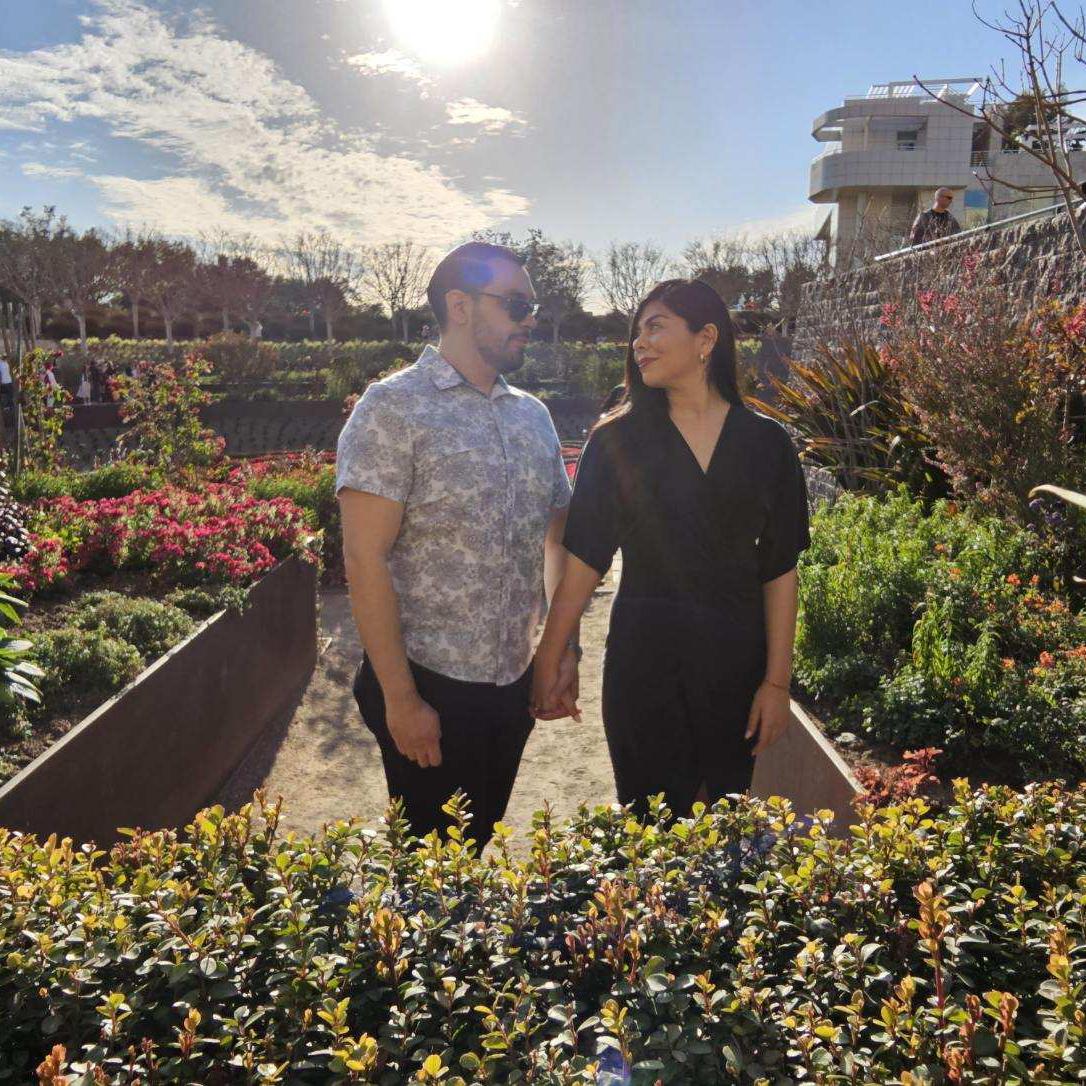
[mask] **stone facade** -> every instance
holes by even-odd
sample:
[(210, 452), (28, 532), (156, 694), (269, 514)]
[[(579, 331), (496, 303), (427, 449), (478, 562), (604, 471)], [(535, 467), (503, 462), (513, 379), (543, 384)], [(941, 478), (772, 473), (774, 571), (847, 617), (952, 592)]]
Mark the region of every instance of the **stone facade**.
[[(1065, 210), (1028, 216), (999, 223), (873, 263), (860, 269), (813, 283), (806, 287), (793, 340), (793, 358), (810, 361), (814, 345), (820, 340), (874, 339), (878, 336), (883, 304), (913, 295), (917, 291), (927, 289), (952, 289), (960, 280), (967, 257), (976, 258), (1002, 278), (1010, 292), (1020, 300), (1023, 313), (1039, 302), (1056, 297), (1068, 305), (1086, 302), (1086, 257), (1078, 246)], [(1086, 228), (1086, 209), (1079, 209), (1080, 220)]]

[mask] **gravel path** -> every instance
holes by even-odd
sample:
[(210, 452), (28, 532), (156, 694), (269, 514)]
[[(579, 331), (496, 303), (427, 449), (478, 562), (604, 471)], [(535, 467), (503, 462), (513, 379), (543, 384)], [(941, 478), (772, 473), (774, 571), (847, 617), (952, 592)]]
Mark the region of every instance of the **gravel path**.
[[(316, 832), (325, 822), (357, 815), (368, 824), (377, 824), (388, 802), (378, 745), (360, 719), (350, 688), (361, 651), (345, 590), (328, 590), (321, 593), (321, 655), (307, 688), (288, 716), (267, 730), (221, 791), (216, 801), (233, 810), (249, 799), (254, 789), (263, 786), (271, 798), (282, 795), (284, 802), (283, 828), (304, 833)], [(582, 623), (583, 659), (581, 673), (582, 724), (570, 721), (538, 722), (528, 743), (505, 821), (520, 835), (530, 829), (532, 813), (548, 802), (558, 819), (573, 814), (583, 801), (591, 805), (615, 801), (614, 784), (600, 717), (600, 682), (603, 649), (617, 570), (599, 588)]]

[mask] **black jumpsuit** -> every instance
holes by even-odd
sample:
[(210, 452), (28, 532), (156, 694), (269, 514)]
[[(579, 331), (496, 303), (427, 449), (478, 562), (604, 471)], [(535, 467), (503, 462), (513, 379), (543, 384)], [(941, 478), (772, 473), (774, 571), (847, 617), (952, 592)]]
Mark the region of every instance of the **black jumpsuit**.
[(649, 796), (663, 791), (672, 811), (686, 814), (703, 782), (711, 800), (750, 788), (754, 741), (744, 737), (752, 699), (766, 672), (766, 632), (762, 584), (792, 570), (809, 540), (806, 482), (790, 436), (775, 422), (742, 406), (732, 405), (705, 473), (677, 427), (665, 413), (622, 417), (594, 432), (580, 459), (564, 540), (567, 550), (603, 575), (621, 547), (623, 562), (621, 583), (613, 605), (604, 666), (602, 710), (619, 800), (644, 814)]

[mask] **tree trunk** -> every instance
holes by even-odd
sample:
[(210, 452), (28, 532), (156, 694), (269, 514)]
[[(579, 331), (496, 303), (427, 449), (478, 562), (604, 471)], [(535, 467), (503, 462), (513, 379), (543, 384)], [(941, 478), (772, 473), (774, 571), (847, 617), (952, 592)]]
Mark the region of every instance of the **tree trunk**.
[(325, 338), (326, 342), (333, 342), (333, 322), (331, 313), (326, 309), (324, 313), (325, 327)]
[(315, 325), (315, 312), (312, 308), (307, 311), (310, 338), (311, 340), (315, 339), (316, 334)]
[(81, 351), (85, 356), (87, 352), (86, 316), (84, 312), (78, 312), (74, 314), (78, 325)]
[(408, 312), (404, 311), (402, 314), (402, 341), (407, 344), (410, 340), (410, 318)]
[(140, 317), (139, 306), (139, 302), (138, 298), (133, 297), (131, 301), (131, 311), (132, 333), (133, 339), (139, 340), (140, 336), (139, 317)]
[(222, 321), (222, 330), (224, 333), (230, 331), (230, 322), (228, 309), (224, 306), (221, 311)]
[(38, 341), (41, 337), (41, 302), (31, 302), (29, 306), (30, 321), (29, 322), (30, 344), (31, 348), (36, 347)]
[(162, 314), (165, 330), (166, 340), (167, 346), (167, 350), (172, 351), (174, 347), (173, 332), (173, 317), (164, 313)]
[(202, 316), (200, 312), (196, 311), (193, 317), (193, 339), (197, 340), (201, 338), (202, 328)]

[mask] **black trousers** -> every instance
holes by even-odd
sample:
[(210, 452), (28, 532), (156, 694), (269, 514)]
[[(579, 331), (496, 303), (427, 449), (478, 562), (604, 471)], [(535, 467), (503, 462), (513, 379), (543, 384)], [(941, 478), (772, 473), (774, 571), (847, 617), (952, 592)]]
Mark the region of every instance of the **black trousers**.
[(493, 824), (504, 816), (526, 742), (535, 723), (529, 711), (531, 668), (515, 682), (504, 686), (455, 680), (411, 662), (410, 666), (420, 697), (437, 712), (440, 720), (441, 765), (423, 768), (400, 753), (387, 728), (384, 697), (369, 659), (364, 657), (355, 678), (353, 691), (365, 724), (371, 729), (380, 747), (390, 797), (401, 797), (413, 832), (418, 836), (447, 828), (451, 821), (441, 809), (455, 791), (462, 790), (470, 800), (472, 817), (471, 832), (481, 850), (492, 836)]
[(619, 802), (632, 804), (642, 818), (648, 813), (648, 797), (662, 792), (672, 813), (685, 817), (703, 784), (710, 803), (728, 794), (747, 792), (753, 779), (755, 738), (744, 738), (752, 701), (765, 673), (765, 629), (750, 631), (726, 616), (685, 602), (617, 599), (613, 607), (604, 663), (602, 713)]

